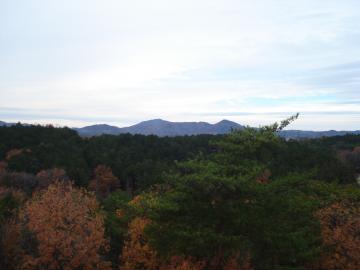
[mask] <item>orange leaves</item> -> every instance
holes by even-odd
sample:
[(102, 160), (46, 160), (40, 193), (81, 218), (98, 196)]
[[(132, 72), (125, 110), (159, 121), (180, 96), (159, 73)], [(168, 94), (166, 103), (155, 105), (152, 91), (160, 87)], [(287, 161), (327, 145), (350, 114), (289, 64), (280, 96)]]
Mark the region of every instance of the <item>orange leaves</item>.
[(94, 173), (94, 179), (90, 181), (89, 185), (89, 189), (96, 192), (97, 194), (102, 196), (106, 196), (112, 191), (116, 188), (119, 180), (113, 174), (111, 168), (108, 167), (104, 165), (99, 165), (95, 168)]
[(103, 217), (99, 211), (99, 207), (98, 203), (93, 195), (83, 190), (75, 188), (69, 183), (57, 183), (50, 185), (46, 191), (36, 193), (33, 199), (27, 203), (21, 216), (22, 221), (24, 222), (25, 228), (34, 234), (38, 243), (38, 256), (29, 255), (24, 258), (26, 263), (22, 266), (26, 269), (76, 269), (80, 268), (85, 269), (111, 269), (110, 263), (104, 262), (101, 257), (100, 252), (107, 248), (107, 243), (104, 237)]
[(38, 180), (38, 184), (37, 189), (43, 189), (48, 187), (48, 186), (56, 181), (63, 181), (68, 180), (68, 178), (64, 169), (56, 168), (48, 170), (43, 170), (38, 173), (37, 174), (36, 176)]
[(324, 244), (330, 248), (329, 252), (323, 256), (320, 263), (321, 269), (347, 269), (351, 270), (360, 269), (360, 207), (353, 203), (345, 202), (335, 203), (325, 208), (318, 212), (317, 216), (320, 220), (322, 227), (322, 233)]
[(137, 217), (129, 224), (128, 239), (125, 243), (122, 253), (120, 257), (121, 261), (121, 267), (118, 269), (125, 270), (154, 270), (158, 269), (163, 270), (198, 270), (209, 269), (213, 270), (217, 269), (232, 270), (252, 270), (250, 262), (250, 256), (246, 256), (242, 259), (238, 253), (225, 259), (219, 252), (219, 255), (214, 258), (209, 258), (200, 260), (195, 258), (182, 256), (173, 256), (168, 259), (160, 257), (154, 249), (149, 245), (148, 240), (144, 232), (145, 228), (152, 222), (145, 218)]
[(125, 243), (121, 257), (121, 270), (135, 270), (139, 269), (154, 270), (201, 270), (205, 267), (205, 262), (189, 258), (185, 258), (181, 256), (174, 256), (170, 258), (169, 262), (158, 257), (158, 255), (154, 249), (149, 245), (148, 240), (144, 233), (145, 227), (151, 223), (148, 219), (137, 217), (129, 224), (128, 239)]
[(198, 261), (194, 259), (190, 258), (186, 258), (179, 256), (173, 256), (168, 264), (160, 268), (162, 270), (201, 270), (205, 268), (206, 264), (206, 262), (204, 261)]
[(130, 270), (141, 269), (154, 270), (159, 269), (160, 262), (158, 261), (156, 252), (151, 248), (144, 233), (144, 229), (150, 222), (149, 220), (142, 218), (135, 218), (129, 225), (128, 240), (126, 240), (122, 253), (121, 257), (122, 265), (121, 270)]
[[(9, 151), (6, 154), (6, 160), (9, 160), (16, 156), (21, 155), (24, 151), (24, 149), (13, 149)], [(29, 151), (28, 149), (27, 151)]]
[(250, 259), (251, 259), (249, 255), (246, 255), (240, 262), (240, 255), (241, 254), (237, 253), (236, 254), (232, 256), (227, 259), (223, 268), (223, 270), (251, 270), (253, 269), (251, 265)]

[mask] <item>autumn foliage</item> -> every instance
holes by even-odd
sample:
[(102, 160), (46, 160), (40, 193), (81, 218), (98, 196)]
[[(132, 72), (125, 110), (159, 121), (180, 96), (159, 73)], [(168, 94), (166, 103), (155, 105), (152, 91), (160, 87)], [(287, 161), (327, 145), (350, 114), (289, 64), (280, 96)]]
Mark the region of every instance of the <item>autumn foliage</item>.
[(136, 270), (140, 269), (153, 270), (159, 269), (164, 270), (202, 270), (206, 264), (202, 261), (197, 261), (193, 259), (180, 256), (172, 256), (169, 261), (159, 258), (157, 252), (150, 246), (147, 238), (144, 232), (145, 228), (150, 224), (150, 220), (141, 217), (137, 217), (129, 224), (128, 239), (125, 243), (122, 254), (120, 257), (122, 263), (121, 270)]
[(185, 258), (181, 256), (174, 256), (170, 258), (170, 262), (160, 268), (162, 270), (201, 270), (205, 268), (206, 264), (207, 263), (203, 260), (196, 260), (192, 258)]
[(129, 224), (128, 239), (125, 243), (120, 259), (122, 264), (119, 270), (138, 270), (143, 269), (150, 270), (154, 270), (158, 269), (163, 270), (198, 270), (209, 269), (213, 270), (217, 269), (232, 270), (252, 270), (250, 262), (250, 258), (247, 254), (244, 259), (240, 257), (240, 252), (226, 258), (222, 255), (219, 254), (213, 258), (198, 259), (187, 256), (176, 255), (172, 256), (168, 259), (160, 257), (154, 249), (150, 245), (145, 233), (145, 229), (151, 222), (150, 220), (142, 217), (137, 217)]
[(37, 249), (37, 254), (24, 254), (22, 269), (47, 269), (51, 270), (62, 269), (111, 269), (110, 264), (102, 259), (101, 254), (107, 247), (107, 243), (104, 237), (103, 215), (99, 212), (99, 207), (98, 203), (93, 195), (84, 190), (73, 187), (71, 183), (64, 183), (56, 182), (48, 187), (46, 191), (35, 194), (34, 198), (27, 203), (21, 216), (21, 220), (26, 230), (33, 234), (38, 244)]
[(21, 155), (24, 151), (28, 152), (31, 150), (17, 149), (12, 149), (6, 153), (6, 160), (9, 160), (13, 158), (14, 157)]
[(96, 194), (100, 195), (101, 196), (106, 196), (112, 191), (115, 189), (118, 183), (118, 178), (113, 175), (111, 168), (104, 165), (99, 165), (95, 168), (94, 173), (94, 178), (90, 181), (89, 185), (89, 189), (96, 192)]
[[(28, 127), (0, 127), (0, 270), (111, 270), (286, 270), (349, 270), (360, 269), (360, 180), (355, 181), (360, 173), (360, 136), (350, 135), (333, 139), (325, 138), (314, 140), (284, 140), (277, 135), (296, 115), (279, 124), (255, 129), (246, 128), (219, 136), (156, 137), (124, 134), (80, 138), (72, 129), (36, 126)], [(113, 173), (121, 177), (121, 182)]]
[(37, 189), (42, 189), (46, 188), (51, 184), (55, 183), (57, 181), (68, 181), (69, 179), (64, 169), (58, 168), (53, 168), (55, 169), (43, 170), (36, 174), (38, 181)]
[(360, 207), (354, 203), (346, 202), (337, 202), (321, 210), (317, 215), (320, 220), (322, 227), (322, 234), (324, 243), (328, 249), (321, 260), (319, 269), (333, 270), (338, 269), (351, 270), (360, 269)]
[(141, 269), (154, 270), (159, 269), (160, 264), (157, 258), (157, 254), (150, 246), (146, 237), (144, 233), (145, 227), (151, 222), (147, 219), (138, 217), (133, 220), (129, 225), (128, 238), (125, 243), (120, 259), (122, 263), (122, 267), (119, 269), (126, 270), (132, 270)]

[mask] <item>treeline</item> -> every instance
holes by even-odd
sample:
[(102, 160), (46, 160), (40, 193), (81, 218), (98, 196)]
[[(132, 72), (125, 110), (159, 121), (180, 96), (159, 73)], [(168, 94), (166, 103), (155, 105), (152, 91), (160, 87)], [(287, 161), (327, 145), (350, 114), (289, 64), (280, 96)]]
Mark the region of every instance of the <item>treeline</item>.
[(103, 136), (82, 139), (72, 129), (36, 126), (0, 127), (0, 269), (192, 269), (358, 269), (360, 264), (360, 194), (356, 180), (360, 167), (360, 136), (353, 135), (315, 140), (286, 141), (275, 135), (293, 119), (259, 129), (247, 129), (220, 136), (159, 137), (135, 135)]
[[(128, 134), (116, 136), (106, 135), (89, 138), (82, 138), (73, 130), (66, 128), (60, 128), (37, 126), (28, 127), (20, 125), (9, 127), (0, 127), (0, 160), (6, 160), (9, 171), (25, 172), (35, 174), (39, 171), (54, 168), (63, 168), (76, 185), (86, 187), (90, 179), (94, 169), (98, 165), (108, 165), (120, 180), (121, 187), (128, 187), (133, 189), (142, 190), (159, 181), (162, 173), (174, 167), (174, 161), (181, 161), (193, 157), (200, 152), (208, 154), (212, 149), (208, 142), (214, 138), (209, 135), (166, 138), (161, 138), (153, 136), (132, 135)], [(22, 152), (16, 155), (11, 155), (11, 151), (18, 151)]]

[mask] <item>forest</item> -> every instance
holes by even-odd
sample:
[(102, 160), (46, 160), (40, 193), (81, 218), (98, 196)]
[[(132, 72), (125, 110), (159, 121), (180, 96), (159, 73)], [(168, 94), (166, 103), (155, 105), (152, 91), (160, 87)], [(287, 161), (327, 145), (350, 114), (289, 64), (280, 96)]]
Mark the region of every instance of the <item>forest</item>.
[(48, 126), (24, 126), (20, 124), (9, 127), (0, 127), (0, 269), (38, 269), (55, 270), (59, 269), (184, 270), (258, 270), (313, 270), (360, 269), (360, 192), (359, 188), (360, 162), (360, 134), (316, 139), (286, 140), (276, 135), (294, 120), (295, 116), (278, 123), (255, 129), (249, 127), (223, 135), (207, 135), (172, 137), (143, 136), (126, 134), (80, 137), (73, 129)]

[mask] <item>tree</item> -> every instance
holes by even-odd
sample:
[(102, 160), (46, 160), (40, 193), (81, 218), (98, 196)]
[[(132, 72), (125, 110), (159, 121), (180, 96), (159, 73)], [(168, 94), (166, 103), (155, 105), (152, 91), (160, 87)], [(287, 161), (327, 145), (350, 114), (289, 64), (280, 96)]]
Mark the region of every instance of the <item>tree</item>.
[(19, 207), (24, 203), (26, 197), (24, 193), (18, 190), (12, 188), (8, 188), (0, 186), (0, 259), (0, 269), (12, 269), (15, 264), (18, 253), (19, 255), (18, 236), (20, 231), (16, 222), (14, 218), (17, 216)]
[(6, 160), (8, 164), (8, 167), (10, 171), (18, 171), (23, 172), (34, 173), (38, 171), (39, 167), (39, 163), (33, 152), (29, 149), (11, 149), (6, 155)]
[(333, 270), (338, 269), (351, 270), (360, 269), (360, 206), (355, 202), (343, 201), (341, 202), (336, 202), (320, 210), (317, 214), (317, 216), (320, 220), (322, 227), (322, 235), (324, 240), (324, 244), (327, 245), (327, 251), (323, 256), (317, 269), (324, 269)]
[(3, 187), (0, 186), (0, 226), (5, 220), (13, 215), (15, 210), (17, 209), (19, 205), (23, 203), (25, 200), (25, 195), (20, 191), (11, 188), (7, 188)]
[(24, 149), (12, 149), (6, 153), (6, 160), (8, 161), (14, 157), (21, 155), (24, 152), (31, 152), (28, 150), (25, 151)]
[[(138, 217), (133, 219), (129, 225), (128, 238), (125, 243), (123, 251), (120, 257), (121, 263), (121, 267), (118, 269), (131, 270), (141, 269), (152, 270), (158, 270), (156, 269), (165, 270), (202, 270), (206, 265), (206, 261), (199, 261), (191, 257), (173, 256), (168, 259), (158, 257), (157, 253), (149, 244), (148, 239), (145, 234), (145, 228), (152, 222), (145, 218)], [(234, 270), (238, 268), (228, 268), (225, 270)], [(248, 270), (244, 268), (243, 270)]]
[(151, 270), (155, 270), (159, 269), (160, 261), (158, 260), (156, 251), (149, 245), (148, 240), (144, 233), (144, 230), (150, 221), (147, 219), (138, 217), (133, 220), (129, 225), (128, 239), (125, 242), (123, 250), (120, 259), (122, 265), (119, 269), (130, 270), (142, 269)]
[(3, 161), (0, 161), (0, 176), (5, 173), (6, 173), (7, 169), (7, 163)]
[(90, 193), (84, 190), (73, 187), (71, 183), (57, 182), (49, 186), (47, 190), (36, 193), (33, 198), (26, 205), (21, 215), (21, 220), (24, 225), (23, 230), (27, 230), (34, 237), (37, 244), (36, 252), (33, 250), (26, 252), (23, 261), (22, 268), (27, 269), (85, 269), (111, 269), (110, 264), (102, 259), (101, 253), (107, 249), (107, 242), (104, 236), (103, 216), (99, 210), (99, 205), (95, 197)]
[(24, 192), (28, 195), (30, 196), (32, 193), (36, 188), (38, 184), (38, 180), (37, 177), (32, 174), (27, 173), (11, 172), (6, 172), (0, 175), (0, 186), (6, 187), (8, 188), (12, 188), (16, 190), (20, 190)]
[(106, 235), (110, 240), (110, 250), (108, 256), (112, 262), (115, 267), (118, 263), (118, 257), (122, 250), (124, 243), (128, 230), (128, 225), (131, 220), (131, 216), (128, 212), (128, 202), (132, 199), (125, 191), (118, 190), (113, 192), (102, 201), (102, 205), (104, 210), (105, 216), (105, 221)]
[(38, 181), (37, 189), (45, 189), (50, 185), (57, 181), (69, 181), (69, 178), (66, 174), (65, 170), (60, 168), (55, 168), (53, 169), (43, 170), (36, 174)]
[(214, 256), (219, 258), (213, 267), (219, 269), (224, 268), (228, 260), (237, 253), (237, 265), (240, 266), (250, 261), (256, 269), (278, 269), (282, 267), (289, 269), (297, 269), (304, 266), (318, 255), (320, 240), (319, 223), (312, 217), (318, 203), (311, 193), (311, 182), (300, 176), (293, 175), (271, 180), (270, 168), (276, 167), (274, 156), (285, 142), (274, 133), (294, 118), (281, 124), (257, 129), (248, 128), (233, 132), (214, 144), (216, 152), (206, 157), (201, 155), (196, 159), (186, 162), (179, 163), (179, 173), (168, 175), (168, 180), (149, 196), (143, 196), (148, 208), (146, 215), (151, 221), (146, 230), (150, 245), (162, 256), (192, 256), (200, 260), (210, 261)]
[(116, 188), (119, 182), (118, 178), (113, 175), (111, 168), (104, 165), (99, 165), (95, 168), (94, 173), (94, 179), (90, 181), (89, 185), (89, 189), (96, 192), (96, 194), (101, 195), (99, 196), (105, 197), (112, 191)]

